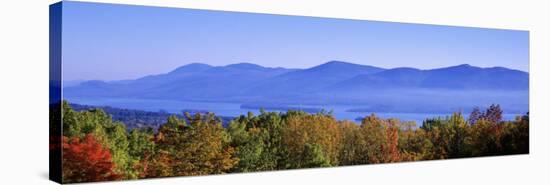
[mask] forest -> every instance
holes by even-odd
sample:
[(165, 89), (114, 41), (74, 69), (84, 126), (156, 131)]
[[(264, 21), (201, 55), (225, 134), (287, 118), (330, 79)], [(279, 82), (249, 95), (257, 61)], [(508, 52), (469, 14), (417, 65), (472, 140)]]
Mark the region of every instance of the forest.
[(152, 128), (141, 128), (127, 129), (124, 122), (113, 121), (112, 117), (100, 108), (76, 111), (64, 100), (61, 105), (51, 107), (50, 124), (62, 123), (62, 136), (50, 134), (50, 152), (62, 152), (62, 183), (69, 183), (178, 176), (186, 176), (324, 167), (445, 159), (517, 154), (529, 154), (529, 114), (518, 116), (512, 121), (503, 121), (500, 105), (492, 105), (485, 110), (475, 109), (466, 117), (463, 113), (457, 112), (447, 116), (427, 119), (417, 127), (416, 122), (402, 122), (397, 119), (382, 119), (373, 114), (365, 117), (359, 124), (348, 120), (337, 120), (329, 112), (307, 113), (302, 111), (272, 112), (261, 111), (259, 115), (249, 113), (233, 119), (224, 127), (220, 118), (212, 113), (203, 114), (199, 113), (193, 114), (185, 113), (181, 116), (172, 115), (156, 130)]
[[(123, 122), (127, 130), (137, 129), (150, 127), (156, 130), (162, 125), (163, 125), (170, 116), (175, 116), (179, 118), (183, 118), (185, 117), (183, 113), (186, 112), (193, 114), (199, 113), (204, 114), (208, 112), (204, 110), (181, 110), (181, 113), (174, 114), (168, 112), (164, 110), (160, 110), (156, 112), (152, 111), (148, 111), (132, 109), (117, 108), (108, 106), (97, 106), (83, 105), (71, 103), (70, 106), (72, 110), (79, 111), (83, 111), (96, 109), (100, 109), (111, 116), (112, 120), (115, 121)], [(233, 117), (217, 116), (222, 119), (222, 125), (225, 126), (233, 119)]]

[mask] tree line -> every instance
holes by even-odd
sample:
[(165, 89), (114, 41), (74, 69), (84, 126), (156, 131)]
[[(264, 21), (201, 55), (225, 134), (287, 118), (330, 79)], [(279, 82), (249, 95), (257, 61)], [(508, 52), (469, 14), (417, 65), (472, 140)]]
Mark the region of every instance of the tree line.
[[(156, 131), (162, 124), (166, 123), (167, 118), (174, 115), (180, 118), (184, 118), (183, 112), (188, 112), (192, 114), (197, 113), (205, 114), (209, 111), (202, 110), (181, 110), (182, 113), (176, 114), (170, 113), (165, 110), (153, 111), (148, 111), (132, 109), (118, 108), (107, 106), (97, 106), (83, 105), (71, 103), (70, 106), (73, 110), (78, 111), (83, 111), (97, 109), (101, 109), (105, 112), (109, 114), (114, 121), (123, 122), (127, 130), (151, 127)], [(223, 117), (217, 116), (222, 119), (222, 124), (226, 124), (234, 118), (230, 117)]]
[(169, 116), (164, 124), (155, 131), (151, 128), (138, 128), (128, 131), (124, 123), (115, 121), (101, 109), (74, 111), (66, 101), (61, 105), (63, 134), (59, 145), (50, 146), (50, 150), (62, 150), (62, 179), (64, 183), (146, 178), (230, 173), (369, 164), (500, 155), (517, 154), (525, 154), (529, 152), (529, 113), (519, 116), (513, 121), (502, 121), (502, 111), (498, 105), (492, 105), (486, 110), (475, 109), (468, 118), (458, 112), (446, 117), (426, 119), (419, 128), (412, 122), (402, 122), (397, 119), (382, 119), (373, 114), (364, 118), (360, 124), (345, 120), (337, 120), (329, 113), (323, 111), (315, 114), (290, 110), (283, 113), (262, 111), (258, 116), (251, 113), (234, 118), (226, 127), (222, 126), (220, 118), (211, 113), (193, 115), (186, 113), (184, 117)]

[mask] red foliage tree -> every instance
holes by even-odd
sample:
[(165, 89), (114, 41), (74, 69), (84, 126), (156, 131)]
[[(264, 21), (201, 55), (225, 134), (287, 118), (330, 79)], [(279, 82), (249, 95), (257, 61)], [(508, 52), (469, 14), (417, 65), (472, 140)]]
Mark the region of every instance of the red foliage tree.
[(399, 138), (397, 125), (390, 123), (389, 127), (386, 130), (386, 137), (387, 143), (386, 147), (382, 147), (383, 152), (385, 152), (388, 154), (386, 162), (397, 162), (401, 160), (400, 152), (398, 146), (398, 144)]
[(95, 138), (93, 135), (89, 134), (82, 140), (76, 137), (69, 139), (67, 137), (63, 137), (63, 158), (62, 162), (63, 170), (63, 183), (86, 182), (113, 180), (118, 180), (122, 177), (114, 172), (113, 173), (114, 165), (110, 151), (102, 146)]

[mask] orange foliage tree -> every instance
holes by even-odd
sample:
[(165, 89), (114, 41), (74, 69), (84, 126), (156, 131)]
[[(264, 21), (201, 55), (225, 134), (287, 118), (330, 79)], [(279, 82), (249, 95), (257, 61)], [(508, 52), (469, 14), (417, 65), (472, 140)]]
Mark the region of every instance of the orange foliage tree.
[(63, 169), (63, 183), (88, 182), (98, 181), (117, 180), (122, 179), (121, 175), (114, 173), (113, 170), (115, 166), (112, 160), (110, 151), (99, 143), (92, 134), (87, 134), (83, 140), (81, 140), (77, 137), (71, 138), (63, 137), (63, 159), (62, 163)]

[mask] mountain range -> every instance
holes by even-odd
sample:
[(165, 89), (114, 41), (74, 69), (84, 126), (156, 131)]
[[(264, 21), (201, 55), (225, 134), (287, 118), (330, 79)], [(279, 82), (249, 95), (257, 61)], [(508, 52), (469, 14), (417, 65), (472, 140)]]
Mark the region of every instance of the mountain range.
[(482, 68), (466, 64), (442, 68), (425, 70), (405, 67), (388, 69), (374, 66), (356, 64), (339, 61), (332, 61), (306, 69), (272, 68), (249, 63), (241, 63), (222, 66), (214, 66), (198, 63), (194, 63), (182, 66), (164, 74), (146, 76), (139, 79), (115, 81), (86, 81), (79, 84), (64, 88), (64, 97), (69, 99), (82, 97), (89, 98), (138, 98), (172, 100), (215, 101), (246, 103), (317, 104), (357, 104), (382, 105), (402, 104), (443, 105), (447, 107), (459, 107), (467, 103), (498, 103), (525, 108), (528, 103), (529, 75), (527, 72), (501, 67)]

